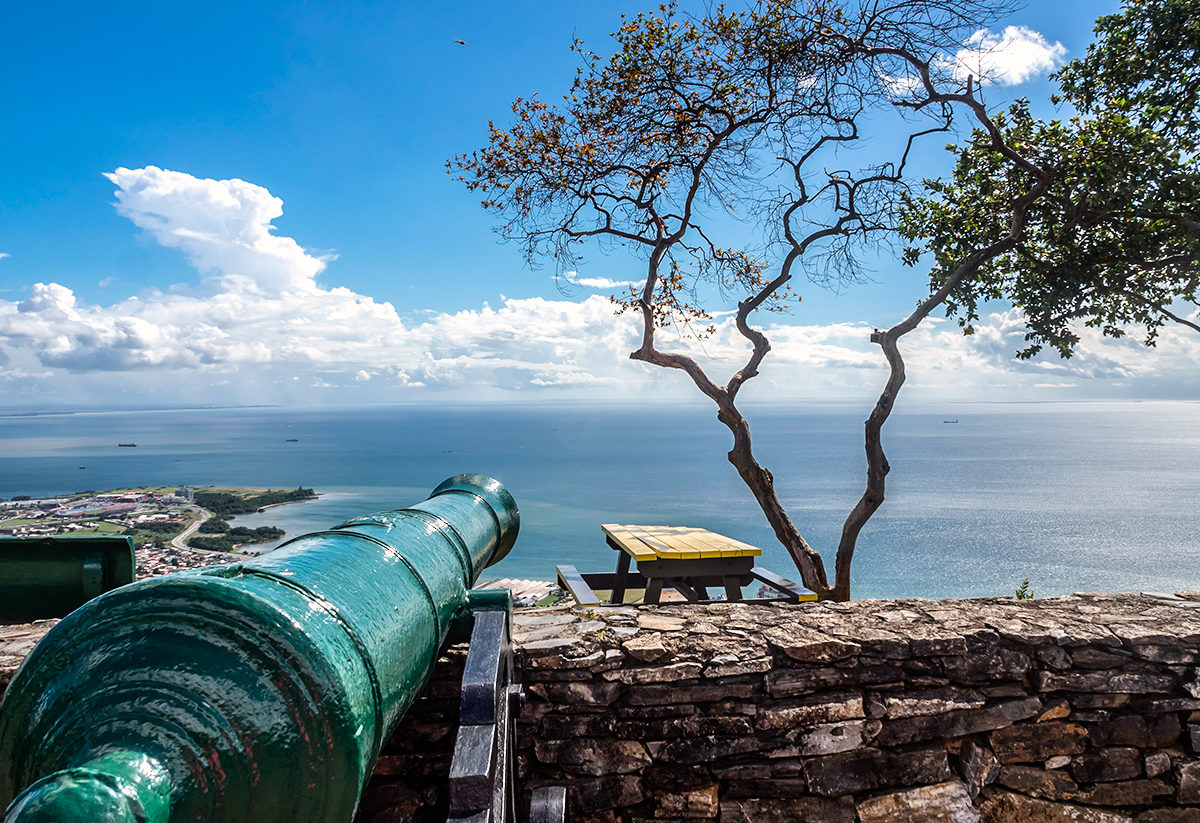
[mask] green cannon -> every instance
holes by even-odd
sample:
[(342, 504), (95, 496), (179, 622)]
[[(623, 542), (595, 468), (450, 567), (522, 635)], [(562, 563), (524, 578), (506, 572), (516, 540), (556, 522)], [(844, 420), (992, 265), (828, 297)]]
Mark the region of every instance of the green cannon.
[(14, 622), (61, 617), (98, 595), (134, 581), (135, 557), (132, 538), (121, 536), (49, 536), (37, 538), (0, 537), (0, 620)]
[[(384, 743), (429, 677), (453, 622), (469, 613), (471, 600), (489, 601), (467, 593), (483, 569), (505, 556), (518, 536), (519, 514), (513, 498), (497, 480), (463, 474), (441, 483), (425, 501), (404, 509), (357, 518), (327, 531), (297, 537), (269, 554), (240, 563), (142, 581), (105, 593), (68, 615), (30, 654), (0, 703), (0, 808), (7, 808), (2, 823), (243, 823), (349, 822)], [(486, 654), (468, 653), (468, 667), (511, 666), (508, 647), (498, 641)], [(506, 644), (508, 592), (489, 600)], [(488, 694), (507, 719), (508, 687)], [(459, 799), (464, 816), (476, 811)]]

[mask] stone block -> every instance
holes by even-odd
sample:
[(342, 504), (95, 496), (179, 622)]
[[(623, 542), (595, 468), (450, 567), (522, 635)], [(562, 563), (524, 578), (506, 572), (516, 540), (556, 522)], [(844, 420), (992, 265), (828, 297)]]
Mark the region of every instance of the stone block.
[(656, 818), (681, 818), (686, 819), (701, 818), (712, 819), (719, 814), (718, 793), (718, 786), (714, 784), (706, 787), (685, 792), (663, 792), (654, 794)]
[(1146, 776), (1151, 778), (1159, 776), (1169, 771), (1172, 765), (1170, 756), (1165, 752), (1147, 752), (1144, 756), (1144, 768)]
[(1178, 786), (1177, 801), (1182, 804), (1200, 804), (1200, 762), (1191, 762), (1178, 766)]
[(967, 739), (962, 745), (959, 754), (959, 770), (971, 798), (977, 797), (982, 788), (994, 781), (999, 773), (1000, 765), (991, 749), (986, 746), (980, 745), (973, 740)]
[(597, 681), (588, 681), (584, 682), (542, 683), (531, 683), (528, 690), (534, 695), (550, 702), (567, 705), (608, 706), (617, 700), (625, 687), (620, 683)]
[(1032, 661), (1029, 655), (1019, 651), (998, 647), (994, 647), (956, 657), (947, 657), (939, 659), (939, 669), (956, 682), (984, 685), (999, 680), (1022, 680), (1032, 667)]
[(1091, 805), (1125, 807), (1161, 805), (1173, 801), (1175, 792), (1173, 787), (1159, 779), (1141, 779), (1107, 783), (1098, 783), (1087, 789), (1079, 792), (1077, 799), (1081, 802)]
[(999, 784), (1022, 793), (1050, 800), (1067, 800), (1072, 798), (1078, 793), (1078, 786), (1065, 772), (1020, 765), (1007, 765), (1000, 768), (997, 780)]
[(990, 791), (980, 804), (981, 823), (1132, 823), (1132, 816), (1114, 811), (1089, 808), (1076, 805), (1033, 798), (1010, 792)]
[(880, 695), (883, 705), (883, 716), (890, 718), (901, 718), (921, 715), (940, 714), (956, 710), (982, 707), (987, 700), (977, 692), (952, 688), (906, 691), (894, 695), (884, 694)]
[(641, 778), (630, 775), (569, 781), (568, 786), (568, 820), (574, 821), (588, 815), (611, 809), (624, 810), (640, 803), (646, 798)]
[(841, 723), (822, 724), (788, 736), (792, 739), (797, 754), (802, 756), (825, 755), (848, 751), (859, 748), (863, 744), (864, 734), (864, 720), (855, 720)]
[(650, 634), (641, 634), (626, 640), (622, 644), (622, 648), (632, 659), (642, 662), (653, 663), (668, 657), (670, 653), (661, 634), (652, 633)]
[(648, 683), (627, 691), (626, 702), (632, 706), (679, 705), (700, 704), (713, 702), (729, 698), (747, 699), (753, 696), (760, 687), (756, 680), (729, 679), (708, 681), (693, 684)]
[(1078, 755), (1072, 760), (1071, 771), (1076, 780), (1082, 782), (1095, 782), (1133, 779), (1142, 776), (1142, 756), (1140, 750), (1132, 747), (1107, 747), (1109, 748), (1090, 749)]
[(1146, 811), (1140, 814), (1134, 819), (1134, 823), (1200, 823), (1200, 808), (1160, 808)]
[(1041, 708), (1041, 701), (1037, 698), (1029, 698), (1022, 700), (1008, 700), (978, 709), (957, 710), (935, 715), (923, 715), (886, 721), (877, 739), (878, 744), (887, 746), (946, 737), (955, 737), (1009, 726), (1013, 723), (1036, 715)]
[(980, 812), (973, 804), (964, 784), (955, 780), (943, 783), (895, 792), (863, 800), (856, 805), (860, 823), (894, 823), (899, 820), (908, 823), (980, 823)]
[(664, 665), (660, 664), (641, 668), (624, 668), (606, 672), (602, 675), (606, 680), (615, 681), (627, 684), (667, 683), (698, 678), (702, 674), (703, 666), (695, 662), (683, 662)]
[(839, 660), (859, 654), (863, 649), (858, 643), (845, 641), (813, 630), (797, 626), (768, 628), (763, 634), (770, 647), (782, 653), (791, 659), (803, 662), (825, 662)]
[(665, 763), (693, 764), (710, 763), (723, 758), (757, 752), (772, 746), (769, 741), (750, 736), (738, 736), (736, 737), (707, 737), (690, 740), (677, 740), (666, 743), (657, 753), (656, 758)]
[(724, 790), (727, 796), (737, 798), (751, 797), (756, 798), (801, 798), (809, 796), (807, 781), (802, 777), (792, 777), (790, 778), (761, 778), (732, 780), (724, 783)]
[(836, 799), (809, 797), (793, 799), (757, 798), (749, 799), (723, 799), (720, 804), (720, 823), (795, 823), (799, 821), (819, 821), (823, 823), (855, 823), (855, 808), (852, 801), (847, 798)]
[(760, 730), (773, 731), (861, 718), (865, 717), (862, 696), (856, 692), (839, 692), (831, 694), (819, 694), (785, 701), (767, 702), (760, 704), (755, 720), (756, 727)]
[(1176, 678), (1170, 675), (1116, 670), (1116, 671), (1073, 672), (1057, 673), (1044, 671), (1036, 673), (1035, 678), (1039, 692), (1059, 691), (1134, 694), (1169, 694), (1176, 686)]
[(589, 738), (565, 740), (557, 752), (556, 761), (564, 770), (574, 774), (598, 776), (638, 773), (650, 763), (651, 759), (642, 743), (635, 741)]
[(992, 748), (1000, 762), (1007, 764), (1018, 763), (1041, 762), (1053, 756), (1078, 754), (1084, 750), (1087, 731), (1080, 725), (1063, 721), (1051, 721), (1043, 723), (1023, 724), (998, 729), (991, 734), (990, 739)]
[(942, 782), (952, 778), (945, 749), (939, 745), (904, 751), (887, 752), (874, 748), (865, 748), (843, 753), (814, 758), (804, 761), (803, 770), (811, 791), (815, 794), (826, 796), (837, 796), (891, 786), (909, 786)]

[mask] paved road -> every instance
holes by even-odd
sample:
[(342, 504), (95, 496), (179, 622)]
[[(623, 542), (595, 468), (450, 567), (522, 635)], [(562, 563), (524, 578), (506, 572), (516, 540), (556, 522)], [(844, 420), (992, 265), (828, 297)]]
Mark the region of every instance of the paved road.
[(187, 549), (186, 540), (197, 531), (201, 524), (202, 524), (212, 516), (208, 511), (197, 506), (187, 506), (186, 510), (198, 513), (199, 517), (183, 532), (172, 539), (170, 543), (173, 547), (181, 549)]

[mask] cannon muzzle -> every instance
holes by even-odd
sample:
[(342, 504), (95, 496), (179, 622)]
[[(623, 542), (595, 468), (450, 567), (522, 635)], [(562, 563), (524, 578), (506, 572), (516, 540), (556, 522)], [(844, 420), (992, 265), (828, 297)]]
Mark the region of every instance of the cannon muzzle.
[(0, 808), (8, 807), (2, 823), (196, 823), (350, 822), (382, 745), (428, 679), (449, 629), (481, 571), (506, 555), (516, 538), (520, 519), (514, 499), (498, 481), (473, 474), (445, 480), (426, 500), (411, 507), (358, 518), (329, 530), (297, 537), (271, 553), (245, 562), (138, 582), (100, 596), (70, 614), (31, 652), (0, 703)]

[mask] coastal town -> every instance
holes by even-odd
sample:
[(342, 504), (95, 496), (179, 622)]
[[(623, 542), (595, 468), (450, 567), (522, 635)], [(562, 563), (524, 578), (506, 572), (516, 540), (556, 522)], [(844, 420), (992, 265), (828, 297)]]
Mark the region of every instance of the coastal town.
[(172, 487), (142, 487), (104, 491), (88, 491), (42, 498), (20, 495), (0, 502), (0, 536), (29, 537), (108, 535), (128, 536), (134, 541), (138, 578), (229, 562), (233, 556), (252, 552), (251, 546), (283, 536), (283, 531), (268, 526), (251, 529), (231, 527), (225, 518), (257, 511), (262, 507), (295, 500), (313, 499), (316, 495), (310, 488), (284, 492), (259, 489), (176, 486)]

